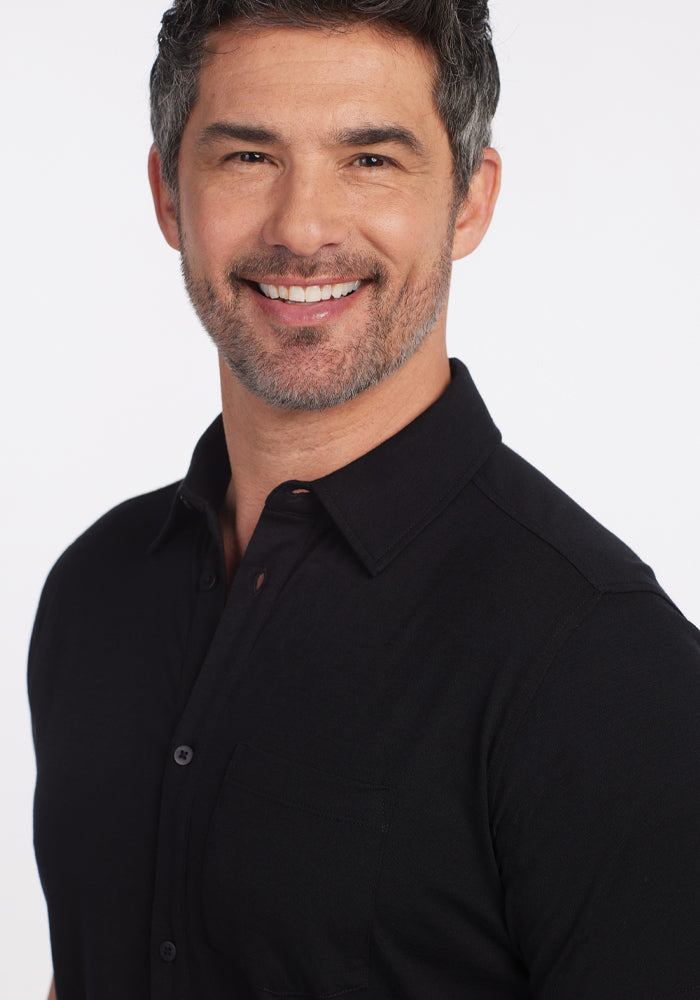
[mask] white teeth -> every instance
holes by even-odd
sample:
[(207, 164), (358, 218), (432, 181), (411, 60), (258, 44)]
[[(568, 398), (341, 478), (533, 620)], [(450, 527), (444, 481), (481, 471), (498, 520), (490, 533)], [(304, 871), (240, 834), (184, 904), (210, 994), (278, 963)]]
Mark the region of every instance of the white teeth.
[(333, 284), (309, 286), (277, 286), (260, 283), (258, 287), (263, 295), (271, 299), (281, 299), (297, 303), (315, 303), (345, 297), (360, 288), (361, 281), (357, 281)]
[(359, 289), (361, 282), (356, 280), (355, 282), (335, 284), (331, 286), (331, 294), (333, 298), (338, 299), (346, 296)]

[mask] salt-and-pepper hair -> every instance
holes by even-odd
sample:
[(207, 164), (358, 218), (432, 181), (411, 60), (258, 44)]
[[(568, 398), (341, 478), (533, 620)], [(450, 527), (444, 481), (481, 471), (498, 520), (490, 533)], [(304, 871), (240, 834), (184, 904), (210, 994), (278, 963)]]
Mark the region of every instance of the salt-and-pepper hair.
[(178, 188), (177, 165), (182, 136), (198, 94), (198, 83), (210, 32), (233, 23), (252, 26), (291, 26), (337, 30), (357, 24), (372, 24), (378, 29), (413, 36), (431, 52), (436, 64), (434, 92), (435, 106), (444, 124), (453, 153), (456, 196), (463, 197), (482, 160), (483, 150), (491, 142), (491, 124), (499, 100), (500, 84), (497, 63), (493, 49), (487, 0), (176, 0), (164, 15), (158, 38), (159, 51), (151, 73), (151, 122), (164, 182), (177, 201)]

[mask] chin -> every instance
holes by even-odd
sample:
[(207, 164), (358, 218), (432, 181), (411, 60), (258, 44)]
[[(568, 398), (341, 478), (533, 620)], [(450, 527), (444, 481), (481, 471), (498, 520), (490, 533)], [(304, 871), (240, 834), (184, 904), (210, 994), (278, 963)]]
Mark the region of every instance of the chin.
[(362, 350), (359, 346), (354, 351), (346, 352), (326, 347), (309, 349), (302, 347), (285, 352), (285, 356), (271, 355), (256, 358), (223, 356), (227, 366), (237, 380), (250, 392), (270, 405), (286, 410), (309, 411), (321, 411), (347, 403), (380, 382), (403, 363), (404, 357), (392, 358), (383, 352), (380, 357)]

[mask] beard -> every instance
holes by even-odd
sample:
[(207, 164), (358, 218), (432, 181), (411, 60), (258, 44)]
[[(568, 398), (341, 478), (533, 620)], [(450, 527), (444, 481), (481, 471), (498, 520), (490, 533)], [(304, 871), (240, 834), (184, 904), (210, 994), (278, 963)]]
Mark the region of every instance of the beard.
[[(181, 265), (187, 292), (198, 316), (230, 371), (246, 389), (274, 407), (292, 410), (320, 411), (347, 402), (393, 373), (413, 355), (433, 329), (447, 299), (451, 272), (451, 251), (454, 222), (453, 215), (443, 247), (435, 259), (426, 261), (421, 282), (406, 282), (394, 292), (382, 261), (370, 256), (340, 254), (300, 258), (283, 248), (231, 260), (225, 276), (225, 295), (218, 294), (211, 282), (195, 274), (189, 258), (186, 241), (181, 238)], [(265, 347), (241, 301), (248, 282), (244, 275), (292, 275), (305, 280), (328, 273), (371, 278), (363, 294), (368, 298), (369, 319), (347, 343), (339, 344), (333, 334), (334, 323), (306, 327), (272, 326), (278, 346), (272, 350)]]

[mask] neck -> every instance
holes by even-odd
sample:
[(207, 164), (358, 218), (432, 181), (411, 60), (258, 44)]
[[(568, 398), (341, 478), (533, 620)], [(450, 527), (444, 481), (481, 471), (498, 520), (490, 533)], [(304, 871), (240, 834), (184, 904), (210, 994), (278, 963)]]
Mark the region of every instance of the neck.
[(232, 476), (221, 517), (229, 569), (232, 574), (246, 549), (268, 495), (275, 487), (288, 480), (309, 481), (324, 476), (362, 456), (395, 434), (431, 405), (445, 390), (450, 380), (449, 364), (443, 338), (430, 336), (401, 368), (351, 401), (324, 411), (295, 411), (276, 408), (264, 402), (243, 387), (224, 364), (220, 362), (224, 426)]

